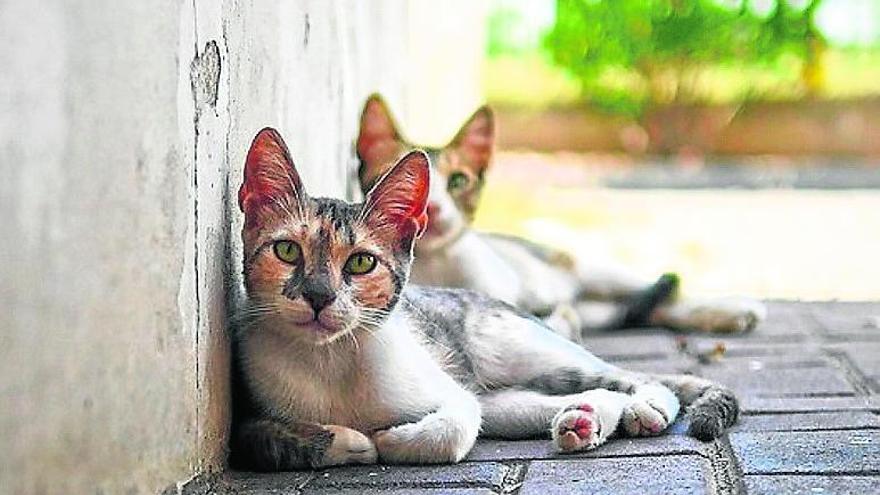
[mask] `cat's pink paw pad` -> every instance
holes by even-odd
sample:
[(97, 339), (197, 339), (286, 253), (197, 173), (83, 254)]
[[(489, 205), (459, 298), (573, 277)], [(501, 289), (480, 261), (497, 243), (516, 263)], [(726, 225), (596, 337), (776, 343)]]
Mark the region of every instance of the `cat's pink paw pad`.
[(552, 428), (552, 436), (555, 447), (562, 452), (573, 452), (592, 449), (598, 446), (601, 442), (601, 425), (598, 418), (593, 409), (588, 403), (569, 407), (557, 414), (553, 421)]
[(621, 420), (624, 429), (629, 436), (654, 436), (660, 434), (668, 427), (669, 421), (666, 413), (659, 407), (648, 401), (642, 400), (635, 400), (624, 408)]

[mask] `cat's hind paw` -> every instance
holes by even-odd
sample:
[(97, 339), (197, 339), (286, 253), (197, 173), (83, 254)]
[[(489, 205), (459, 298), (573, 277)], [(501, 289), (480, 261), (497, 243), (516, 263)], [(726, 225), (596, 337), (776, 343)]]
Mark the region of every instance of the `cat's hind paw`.
[(660, 407), (648, 400), (640, 399), (635, 399), (623, 409), (621, 420), (624, 430), (628, 436), (636, 437), (647, 436), (656, 436), (663, 432), (668, 426), (670, 422), (669, 415)]
[(767, 316), (767, 309), (765, 304), (760, 301), (744, 298), (731, 297), (699, 301), (683, 301), (664, 308), (659, 308), (652, 317), (652, 323), (688, 331), (700, 331), (710, 333), (723, 333), (732, 334), (752, 332)]
[(704, 330), (716, 333), (749, 333), (760, 323), (766, 319), (767, 313), (766, 305), (759, 301), (746, 298), (729, 298), (721, 302), (715, 310), (715, 318), (708, 318), (708, 322), (704, 322)]
[(595, 411), (592, 405), (584, 403), (570, 406), (560, 411), (552, 421), (551, 432), (553, 443), (556, 449), (561, 452), (574, 452), (594, 449), (603, 443), (608, 436), (607, 432), (603, 432), (602, 425), (599, 415)]

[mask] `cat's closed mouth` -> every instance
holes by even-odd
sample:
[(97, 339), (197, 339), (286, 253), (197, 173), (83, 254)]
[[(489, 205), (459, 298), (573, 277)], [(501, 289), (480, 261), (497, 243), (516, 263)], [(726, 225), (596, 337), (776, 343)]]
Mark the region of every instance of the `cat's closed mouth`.
[(341, 329), (335, 328), (327, 325), (321, 322), (317, 319), (314, 319), (298, 324), (299, 329), (305, 331), (312, 332), (329, 336), (341, 331)]

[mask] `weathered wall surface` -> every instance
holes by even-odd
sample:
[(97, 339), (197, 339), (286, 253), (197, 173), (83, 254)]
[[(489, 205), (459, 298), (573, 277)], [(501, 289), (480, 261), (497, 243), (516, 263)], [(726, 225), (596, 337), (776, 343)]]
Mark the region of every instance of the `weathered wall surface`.
[[(380, 89), (411, 123), (418, 98), (408, 42), (412, 36), (430, 37), (431, 29), (417, 30), (410, 23), (410, 1), (336, 1), (60, 1), (0, 0), (0, 325), (0, 490), (4, 493), (155, 493), (197, 474), (222, 467), (228, 423), (228, 340), (226, 336), (227, 290), (234, 295), (239, 283), (238, 236), (240, 222), (235, 195), (247, 146), (258, 128), (275, 125), (285, 137), (311, 194), (350, 196), (351, 146), (361, 105), (367, 94)], [(475, 102), (466, 99), (446, 111), (456, 120), (465, 116)]]

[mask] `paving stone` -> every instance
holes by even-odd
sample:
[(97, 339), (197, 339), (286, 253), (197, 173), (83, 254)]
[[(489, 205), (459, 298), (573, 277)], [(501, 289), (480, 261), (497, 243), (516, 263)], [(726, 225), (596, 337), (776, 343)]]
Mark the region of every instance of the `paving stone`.
[(772, 370), (777, 369), (816, 368), (831, 368), (831, 362), (829, 358), (821, 353), (820, 349), (816, 349), (812, 352), (806, 353), (800, 351), (777, 355), (751, 356), (726, 356), (717, 361), (702, 365), (702, 370), (716, 368), (740, 372), (744, 370), (753, 371), (764, 369)]
[(752, 342), (759, 341), (787, 341), (794, 342), (804, 340), (814, 335), (820, 331), (820, 327), (811, 313), (809, 305), (804, 303), (767, 302), (768, 312), (767, 319), (763, 322), (751, 333), (737, 336), (743, 340), (747, 339)]
[(421, 488), (417, 487), (401, 488), (370, 487), (368, 485), (339, 488), (331, 486), (320, 486), (313, 489), (308, 481), (314, 478), (322, 476), (321, 472), (310, 471), (277, 473), (232, 472), (224, 473), (219, 479), (211, 480), (210, 486), (206, 489), (183, 492), (187, 494), (198, 495), (210, 494), (215, 495), (235, 494), (240, 495), (284, 495), (293, 493), (316, 494), (330, 493), (337, 494), (383, 494), (406, 495), (413, 494), (436, 495), (446, 494), (457, 495), (486, 495), (494, 493), (490, 488), (457, 488), (451, 487)]
[(837, 303), (815, 303), (810, 306), (810, 310), (814, 318), (819, 324), (821, 334), (830, 340), (880, 340), (880, 303)]
[(383, 465), (348, 467), (328, 469), (318, 473), (306, 486), (311, 490), (321, 489), (360, 488), (405, 488), (420, 487), (429, 488), (434, 487), (487, 488), (500, 486), (508, 468), (500, 463), (489, 462), (485, 463), (465, 463), (454, 465), (389, 466)]
[(534, 461), (530, 465), (519, 495), (547, 495), (580, 493), (601, 494), (691, 494), (712, 493), (711, 468), (707, 459), (692, 454), (655, 457), (639, 457), (615, 459), (585, 459), (566, 461)]
[(495, 493), (493, 490), (485, 488), (408, 488), (394, 489), (382, 488), (366, 489), (357, 487), (353, 488), (324, 488), (312, 489), (307, 487), (301, 494), (308, 495), (388, 495), (479, 495), (491, 495)]
[(861, 342), (857, 343), (835, 344), (826, 347), (830, 352), (842, 354), (843, 358), (849, 361), (865, 378), (869, 382), (868, 385), (876, 391), (880, 391), (880, 342), (876, 343)]
[(848, 359), (866, 376), (880, 376), (880, 343), (862, 343), (855, 343), (839, 344), (828, 346), (829, 349), (843, 352)]
[(734, 427), (732, 431), (808, 431), (873, 428), (880, 429), (880, 417), (869, 411), (852, 411), (850, 412), (832, 412), (785, 414), (757, 415), (742, 416), (738, 424)]
[(809, 475), (791, 476), (787, 475), (777, 476), (756, 475), (745, 477), (745, 485), (749, 495), (776, 495), (780, 494), (797, 495), (814, 495), (819, 494), (828, 495), (874, 494), (880, 492), (880, 477), (858, 476), (825, 476)]
[(742, 411), (749, 414), (758, 414), (796, 412), (828, 412), (851, 411), (873, 411), (880, 412), (880, 397), (875, 396), (861, 397), (793, 397), (789, 398), (757, 397), (749, 395), (740, 396), (740, 403)]
[(786, 357), (795, 356), (799, 359), (820, 360), (824, 357), (820, 345), (809, 341), (803, 342), (763, 342), (738, 338), (726, 338), (719, 336), (696, 336), (687, 338), (688, 346), (703, 352), (711, 350), (719, 343), (725, 344), (725, 354), (721, 362), (735, 358), (772, 357)]
[(223, 474), (223, 481), (228, 485), (234, 487), (233, 493), (258, 494), (288, 493), (302, 486), (315, 475), (315, 471), (304, 471), (269, 473), (259, 473), (239, 471), (230, 471)]
[(728, 386), (741, 395), (775, 396), (798, 395), (818, 396), (823, 395), (853, 395), (857, 392), (853, 387), (841, 374), (838, 370), (829, 367), (819, 368), (787, 369), (740, 369), (724, 367), (715, 367), (707, 366), (700, 372), (701, 376), (717, 381)]
[(880, 474), (880, 430), (847, 430), (843, 431), (782, 432), (739, 432), (729, 434), (730, 442), (744, 474), (800, 473), (815, 474)]
[[(820, 344), (809, 341), (801, 342), (761, 342), (749, 340), (723, 340), (726, 348), (726, 352), (725, 356), (729, 358), (738, 357), (757, 357), (780, 356), (799, 356), (803, 358), (815, 358), (822, 357)], [(705, 339), (703, 341), (712, 343), (717, 341)]]
[[(634, 456), (680, 454), (702, 454), (706, 445), (693, 438), (679, 434), (669, 434), (656, 437), (638, 438), (613, 438), (606, 444), (594, 450), (584, 453), (560, 455), (554, 451), (549, 440), (502, 441), (498, 440), (480, 440), (468, 456), (467, 461), (479, 461), (490, 460), (494, 461), (544, 459), (566, 460), (584, 458), (617, 457)], [(687, 427), (682, 425), (677, 428), (683, 431)]]

